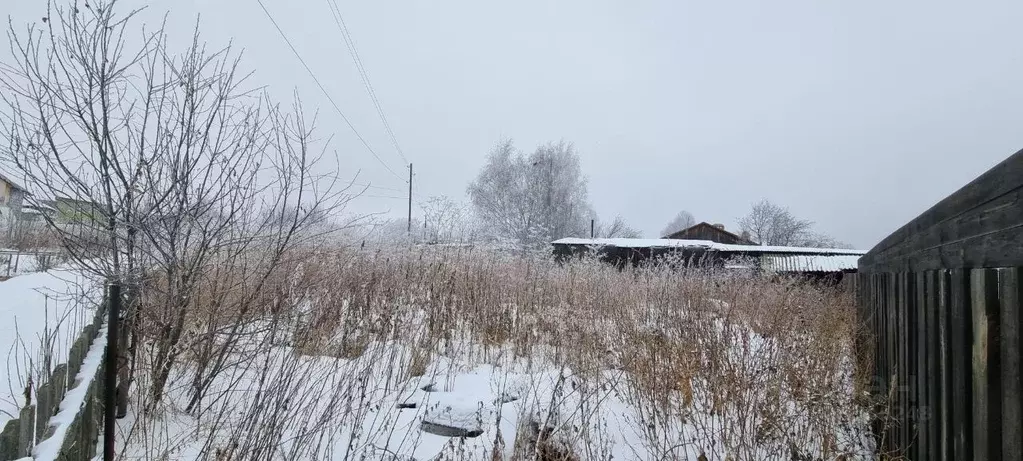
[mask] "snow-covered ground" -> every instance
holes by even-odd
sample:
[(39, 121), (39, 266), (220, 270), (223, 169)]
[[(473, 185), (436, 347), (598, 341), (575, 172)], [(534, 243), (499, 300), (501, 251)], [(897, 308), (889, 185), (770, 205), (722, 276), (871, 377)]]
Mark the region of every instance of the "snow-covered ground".
[[(875, 459), (866, 414), (853, 392), (851, 300), (843, 293), (811, 285), (730, 274), (647, 270), (630, 274), (601, 266), (560, 266), (523, 259), (472, 259), (449, 264), (447, 251), (436, 261), (417, 253), (403, 259), (330, 259), (320, 267), (306, 259), (260, 295), (273, 302), (254, 310), (199, 289), (193, 311), (173, 309), (165, 319), (151, 309), (150, 340), (139, 342), (127, 417), (116, 423), (120, 460), (472, 460), (543, 459), (588, 460), (705, 459), (709, 461), (777, 459)], [(161, 339), (168, 325), (182, 325), (180, 340), (169, 350)], [(166, 386), (153, 387), (168, 371)]]
[(36, 386), (57, 365), (66, 361), (70, 347), (84, 326), (91, 321), (95, 306), (102, 294), (92, 278), (80, 271), (66, 267), (43, 272), (20, 275), (0, 283), (0, 354), (4, 357), (6, 374), (0, 385), (0, 427), (16, 415), (24, 403), (25, 389), (30, 378)]
[[(696, 459), (702, 454), (710, 460), (790, 458), (786, 443), (755, 432), (767, 434), (770, 421), (757, 420), (752, 408), (744, 408), (742, 396), (735, 396), (735, 402), (716, 405), (699, 382), (692, 385), (687, 399), (681, 391), (658, 396), (640, 390), (632, 374), (612, 364), (600, 370), (575, 370), (555, 360), (559, 352), (538, 347), (530, 358), (514, 357), (505, 349), (466, 344), (441, 349), (462, 351), (449, 355), (434, 350), (419, 371), (414, 364), (420, 359), (415, 349), (394, 341), (368, 344), (360, 354), (347, 358), (303, 355), (283, 341), (267, 349), (238, 352), (233, 364), (218, 377), (200, 405), (187, 412), (194, 367), (180, 367), (172, 380), (166, 404), (144, 416), (136, 407), (129, 418), (119, 421), (117, 438), (127, 459), (251, 459), (314, 460), (367, 459), (372, 460), (509, 459), (516, 450), (563, 450), (581, 459)], [(865, 417), (840, 406), (829, 409), (840, 422), (828, 427), (847, 427), (832, 434), (813, 433), (812, 410), (790, 401), (786, 428), (770, 428), (804, 435), (808, 446), (798, 448), (814, 459), (870, 459)], [(736, 363), (743, 363), (771, 343), (751, 333), (736, 337)], [(767, 385), (753, 389), (752, 401), (766, 401)], [(722, 338), (735, 334), (719, 327)], [(550, 443), (537, 445), (550, 432)], [(749, 418), (748, 423), (735, 424), (740, 418)]]
[[(621, 418), (635, 418), (610, 386), (601, 391), (581, 392), (584, 381), (568, 370), (546, 365), (519, 363), (509, 368), (461, 363), (442, 358), (432, 361), (422, 376), (401, 379), (387, 359), (407, 356), (408, 350), (397, 344), (372, 344), (363, 356), (352, 360), (297, 356), (291, 348), (281, 347), (254, 360), (255, 366), (227, 373), (220, 382), (223, 400), (209, 403), (200, 414), (187, 414), (181, 408), (187, 400), (187, 387), (169, 396), (175, 401), (149, 422), (140, 422), (135, 417), (119, 421), (119, 442), (128, 441), (126, 459), (151, 459), (166, 455), (171, 459), (201, 459), (204, 454), (237, 450), (245, 453), (244, 458), (275, 459), (437, 459), (438, 455), (456, 459), (489, 459), (494, 451), (511, 457), (523, 419), (535, 417), (552, 425), (568, 427), (590, 438), (604, 439), (599, 446), (617, 459), (634, 459), (633, 449), (642, 439), (623, 429)], [(611, 372), (599, 381), (607, 383), (622, 378)], [(266, 406), (279, 405), (278, 410), (266, 411)]]

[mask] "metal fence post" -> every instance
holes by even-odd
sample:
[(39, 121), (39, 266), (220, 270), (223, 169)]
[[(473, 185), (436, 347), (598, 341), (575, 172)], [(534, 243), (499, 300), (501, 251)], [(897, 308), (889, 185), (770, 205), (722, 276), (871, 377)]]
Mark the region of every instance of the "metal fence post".
[(116, 403), (118, 340), (118, 327), (121, 303), (121, 288), (119, 284), (113, 283), (108, 286), (108, 321), (107, 344), (105, 356), (104, 371), (103, 413), (104, 419), (104, 461), (113, 461), (115, 448), (115, 417)]

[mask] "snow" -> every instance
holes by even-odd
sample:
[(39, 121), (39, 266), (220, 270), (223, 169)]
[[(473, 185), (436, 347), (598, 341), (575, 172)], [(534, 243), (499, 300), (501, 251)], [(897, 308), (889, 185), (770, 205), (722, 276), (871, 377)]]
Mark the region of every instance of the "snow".
[[(727, 459), (726, 436), (720, 434), (726, 420), (749, 408), (712, 409), (699, 387), (684, 424), (652, 414), (671, 410), (636, 388), (632, 375), (614, 367), (595, 372), (578, 372), (550, 361), (545, 351), (528, 358), (513, 358), (498, 351), (478, 360), (436, 355), (421, 376), (402, 381), (396, 377), (397, 364), (407, 361), (409, 350), (398, 343), (371, 343), (361, 356), (350, 359), (302, 356), (287, 346), (254, 357), (219, 379), (216, 388), (227, 397), (207, 405), (202, 416), (184, 413), (188, 385), (170, 386), (167, 406), (154, 420), (140, 421), (137, 407), (127, 419), (117, 421), (119, 445), (132, 435), (125, 452), (127, 459), (198, 459), (229, 446), (238, 434), (244, 434), (242, 444), (260, 440), (277, 440), (273, 455), (264, 459), (358, 459), (381, 460), (493, 459), (494, 451), (509, 459), (531, 421), (565, 436), (564, 444), (585, 459), (694, 459), (704, 451), (711, 460)], [(720, 334), (746, 346), (735, 351), (736, 362), (758, 357), (773, 343), (754, 334), (720, 326)], [(835, 410), (838, 418), (850, 417), (850, 432), (835, 435), (844, 448), (869, 442), (862, 435), (867, 420)], [(253, 409), (279, 400), (266, 397), (282, 391), (287, 397), (281, 414), (269, 418)], [(795, 430), (808, 430), (809, 422), (800, 423), (801, 410), (792, 404), (790, 423)], [(467, 437), (437, 435), (437, 429), (471, 432)], [(772, 455), (755, 447), (756, 459), (769, 459)], [(139, 440), (143, 433), (159, 434), (159, 438)], [(179, 379), (188, 379), (190, 372), (179, 370)]]
[(29, 378), (37, 385), (45, 381), (55, 366), (66, 361), (71, 345), (85, 325), (91, 321), (93, 310), (101, 295), (94, 287), (92, 280), (81, 271), (66, 267), (43, 272), (18, 276), (0, 283), (0, 346), (0, 354), (4, 354), (7, 373), (6, 379), (0, 378), (0, 427), (15, 416), (24, 404), (24, 389)]
[[(313, 368), (318, 383), (308, 386), (321, 390), (296, 410), (287, 409), (298, 418), (290, 421), (283, 440), (298, 440), (306, 428), (328, 425), (334, 429), (325, 447), (307, 452), (296, 443), (285, 443), (273, 459), (341, 459), (340, 454), (352, 451), (355, 459), (440, 459), (488, 459), (495, 449), (510, 458), (523, 417), (537, 416), (549, 424), (600, 427), (602, 414), (572, 414), (586, 397), (571, 390), (555, 398), (559, 388), (573, 386), (558, 373), (572, 373), (549, 364), (528, 374), (524, 362), (510, 369), (488, 365), (475, 366), (441, 358), (431, 364), (425, 377), (414, 378), (395, 389), (387, 389), (383, 378), (388, 373), (378, 368), (359, 374), (365, 381), (338, 379), (353, 370), (377, 360), (358, 359), (334, 371), (331, 359), (301, 358), (302, 363)], [(168, 410), (150, 431), (168, 434), (161, 451), (145, 452), (145, 443), (137, 441), (128, 447), (127, 457), (142, 459), (168, 452), (176, 453), (175, 459), (198, 459), (205, 445), (219, 437), (202, 430), (199, 418)], [(627, 433), (612, 428), (607, 434), (613, 441), (615, 459), (629, 459), (630, 445), (639, 444)], [(226, 407), (244, 416), (230, 424), (243, 425), (246, 409), (258, 390), (234, 392)], [(426, 422), (474, 433), (469, 437), (453, 437), (433, 434), (423, 429)], [(369, 393), (355, 408), (348, 407), (347, 397), (342, 398), (336, 393), (350, 388)], [(140, 430), (132, 430), (133, 419), (118, 421), (119, 438)], [(601, 397), (615, 401), (605, 405), (624, 412), (628, 407), (612, 397), (610, 388)], [(394, 352), (395, 345), (379, 345), (378, 351), (385, 356)], [(415, 408), (399, 408), (399, 404), (415, 404)], [(422, 390), (431, 384), (437, 389), (432, 392)]]
[(783, 256), (769, 255), (764, 255), (762, 259), (763, 268), (768, 271), (781, 272), (838, 272), (858, 269), (858, 261), (861, 256), (855, 255), (787, 255)]
[(551, 242), (556, 245), (610, 246), (624, 248), (692, 248), (731, 252), (762, 253), (793, 253), (816, 254), (854, 255), (863, 255), (868, 251), (844, 249), (799, 247), (724, 244), (706, 240), (670, 239), (643, 239), (621, 238), (564, 238)]
[(50, 427), (54, 427), (54, 433), (48, 438), (42, 441), (35, 447), (34, 453), (36, 461), (43, 461), (56, 460), (59, 454), (69, 428), (78, 413), (85, 406), (88, 388), (96, 377), (98, 370), (104, 359), (104, 353), (106, 349), (107, 328), (104, 324), (93, 342), (85, 358), (81, 369), (75, 379), (75, 386), (70, 389), (59, 406), (59, 411), (50, 420)]

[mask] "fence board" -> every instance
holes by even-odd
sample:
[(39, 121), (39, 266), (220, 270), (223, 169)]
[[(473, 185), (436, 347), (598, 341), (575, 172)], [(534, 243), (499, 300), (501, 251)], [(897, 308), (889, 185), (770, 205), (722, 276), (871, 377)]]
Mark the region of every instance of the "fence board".
[(916, 430), (916, 440), (913, 459), (929, 459), (929, 445), (930, 441), (928, 431), (929, 424), (926, 418), (928, 383), (928, 376), (929, 372), (927, 356), (928, 351), (927, 338), (927, 313), (925, 300), (926, 294), (926, 276), (925, 272), (915, 273), (913, 303), (916, 316), (914, 324), (915, 349), (913, 355), (916, 362), (915, 372), (916, 372), (913, 419)]
[(910, 326), (914, 320), (911, 298), (913, 293), (912, 278), (908, 272), (899, 273), (900, 287), (899, 301), (900, 305), (900, 338), (899, 377), (901, 446), (904, 447), (904, 454), (913, 455), (915, 443), (914, 444), (915, 429), (912, 416), (913, 382), (915, 377), (912, 345), (915, 337), (913, 330)]
[(939, 272), (939, 313), (942, 323), (938, 333), (941, 341), (940, 358), (942, 365), (942, 384), (941, 402), (943, 417), (941, 425), (942, 441), (942, 452), (945, 460), (955, 460), (954, 439), (954, 425), (955, 411), (953, 403), (953, 378), (954, 372), (951, 349), (952, 345), (952, 323), (951, 319), (952, 301), (952, 276), (951, 271), (943, 270)]
[(999, 285), (1000, 355), (1002, 396), (1001, 409), (1002, 446), (1001, 444), (1002, 458), (1006, 461), (1023, 461), (1023, 411), (1020, 394), (1023, 389), (1021, 385), (1020, 335), (1021, 331), (1020, 301), (1022, 297), (1023, 289), (1020, 282), (1020, 270), (1015, 268), (1000, 269), (998, 275)]
[[(883, 361), (885, 344), (884, 337), (884, 325), (885, 315), (883, 307), (882, 284), (881, 285), (882, 274), (870, 274), (870, 290), (869, 297), (872, 301), (870, 308), (872, 312), (870, 335), (873, 339), (873, 362), (870, 383), (872, 395), (884, 395), (885, 389), (882, 377), (884, 366)], [(876, 439), (883, 436), (884, 422), (880, 417), (881, 413), (878, 408), (874, 407), (875, 415), (872, 419), (873, 423), (872, 431)]]
[(924, 273), (923, 296), (922, 302), (926, 317), (924, 329), (927, 366), (926, 371), (926, 397), (923, 417), (926, 424), (928, 446), (927, 451), (932, 459), (943, 459), (939, 439), (940, 435), (941, 409), (939, 405), (941, 380), (939, 356), (940, 339), (937, 333), (939, 326), (939, 314), (937, 306), (937, 271), (928, 271)]
[(908, 447), (906, 416), (905, 372), (906, 368), (905, 353), (906, 338), (905, 325), (905, 292), (904, 273), (899, 273), (895, 275), (896, 285), (895, 299), (896, 329), (894, 335), (896, 346), (896, 354), (893, 366), (895, 371), (897, 431), (896, 446), (901, 448)]
[(987, 461), (1000, 459), (1000, 434), (1001, 430), (999, 405), (991, 404), (1000, 401), (1000, 380), (992, 378), (1000, 375), (998, 361), (998, 300), (997, 271), (990, 269), (973, 269), (970, 276), (971, 284), (972, 340), (972, 365), (973, 387), (972, 399), (974, 461)]
[(962, 269), (956, 269), (951, 272), (950, 340), (950, 347), (952, 375), (952, 419), (953, 459), (962, 460), (972, 459), (972, 413), (969, 409), (969, 405), (972, 400), (971, 390), (972, 384), (967, 371), (971, 369), (971, 343), (969, 281), (968, 272)]
[(31, 454), (31, 449), (34, 445), (34, 425), (33, 423), (36, 409), (34, 405), (28, 405), (21, 410), (18, 420), (19, 424), (18, 444), (17, 447), (18, 456), (27, 456)]
[(5, 425), (3, 430), (0, 434), (0, 459), (8, 460), (9, 459), (16, 459), (20, 457), (18, 440), (20, 429), (19, 420), (9, 420)]
[[(886, 296), (885, 307), (887, 311), (888, 322), (886, 332), (887, 356), (885, 360), (884, 380), (891, 403), (892, 413), (897, 415), (898, 404), (897, 395), (897, 375), (895, 371), (896, 353), (898, 346), (896, 338), (897, 310), (895, 305), (896, 291), (895, 275), (888, 273), (885, 277), (886, 285)], [(888, 436), (885, 438), (892, 444), (898, 445), (897, 434), (897, 419), (892, 418), (887, 427)]]

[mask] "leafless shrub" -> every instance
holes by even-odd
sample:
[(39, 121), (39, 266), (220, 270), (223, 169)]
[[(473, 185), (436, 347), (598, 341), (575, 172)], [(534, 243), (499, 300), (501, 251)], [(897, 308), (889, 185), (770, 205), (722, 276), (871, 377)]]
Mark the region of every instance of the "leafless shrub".
[(191, 351), (205, 364), (196, 377), (196, 400), (235, 346), (237, 338), (210, 345), (214, 335), (237, 335), (267, 295), (264, 286), (284, 264), (285, 251), (328, 230), (322, 227), (353, 195), (335, 177), (313, 174), (324, 152), (313, 139), (314, 128), (298, 101), (288, 110), (247, 87), (238, 56), (230, 47), (211, 51), (200, 39), (197, 28), (190, 45), (179, 54), (171, 48), (162, 28), (134, 30), (134, 10), (121, 15), (113, 1), (49, 8), (43, 24), (9, 32), (14, 59), (13, 71), (0, 79), (9, 118), (3, 123), (4, 158), (12, 161), (33, 190), (62, 204), (59, 216), (41, 215), (70, 258), (110, 282), (125, 284), (124, 351), (120, 396), (127, 396), (140, 349), (148, 353), (149, 404), (158, 404), (175, 363), (189, 347), (181, 343), (194, 308), (214, 307), (199, 314), (220, 316), (204, 321), (200, 339), (207, 345)]

